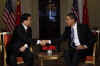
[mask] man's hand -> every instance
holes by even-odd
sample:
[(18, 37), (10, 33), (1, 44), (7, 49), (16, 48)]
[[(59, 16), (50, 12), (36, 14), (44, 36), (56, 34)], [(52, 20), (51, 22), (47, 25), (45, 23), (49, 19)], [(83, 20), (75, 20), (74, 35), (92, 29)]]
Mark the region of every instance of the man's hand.
[(88, 48), (83, 45), (80, 45), (75, 48), (78, 50), (86, 49)]
[(46, 45), (46, 41), (45, 40), (41, 40), (40, 43), (41, 46), (45, 46)]
[(20, 47), (19, 50), (20, 52), (24, 52), (26, 49), (26, 47), (24, 46)]
[(49, 40), (38, 40), (37, 44), (41, 44), (39, 45), (44, 46), (48, 43), (49, 44), (51, 44), (51, 41)]

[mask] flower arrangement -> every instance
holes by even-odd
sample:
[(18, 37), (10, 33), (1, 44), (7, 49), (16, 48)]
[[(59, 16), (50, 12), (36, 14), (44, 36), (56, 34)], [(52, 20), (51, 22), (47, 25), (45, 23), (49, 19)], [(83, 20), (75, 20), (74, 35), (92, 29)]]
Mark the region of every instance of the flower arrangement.
[(56, 50), (56, 47), (53, 45), (49, 45), (51, 46), (44, 46), (43, 45), (42, 50)]

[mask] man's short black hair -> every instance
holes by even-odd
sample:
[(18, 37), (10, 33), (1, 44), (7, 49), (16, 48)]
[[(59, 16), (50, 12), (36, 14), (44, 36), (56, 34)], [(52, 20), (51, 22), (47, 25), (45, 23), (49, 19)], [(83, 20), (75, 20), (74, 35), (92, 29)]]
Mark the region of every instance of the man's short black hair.
[(68, 13), (67, 16), (71, 17), (70, 18), (75, 20), (76, 21), (77, 21), (77, 17), (74, 13), (70, 12), (72, 13)]
[(28, 17), (31, 17), (31, 14), (27, 13), (25, 13), (21, 16), (20, 23), (23, 23), (26, 19), (27, 21)]

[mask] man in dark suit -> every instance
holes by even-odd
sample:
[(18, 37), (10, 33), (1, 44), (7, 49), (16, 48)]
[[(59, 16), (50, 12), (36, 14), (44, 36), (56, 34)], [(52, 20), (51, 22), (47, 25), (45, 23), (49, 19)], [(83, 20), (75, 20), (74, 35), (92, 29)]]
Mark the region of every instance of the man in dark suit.
[(13, 35), (10, 43), (8, 44), (7, 49), (7, 59), (8, 63), (12, 66), (17, 66), (16, 59), (17, 56), (22, 56), (26, 65), (29, 66), (33, 66), (33, 55), (30, 51), (29, 49), (30, 45), (32, 42), (32, 31), (30, 25), (31, 27), (31, 22), (32, 18), (30, 14), (26, 13), (22, 15), (21, 18), (21, 22), (20, 20), (21, 24), (16, 27), (13, 33)]
[(74, 13), (69, 13), (66, 17), (65, 23), (66, 21), (66, 27), (65, 31), (63, 35), (60, 39), (61, 40), (68, 40), (68, 49), (64, 51), (64, 55), (65, 61), (67, 65), (68, 66), (78, 66), (80, 59), (80, 58), (85, 57), (88, 53), (88, 52), (92, 51), (93, 44), (96, 42), (96, 38), (95, 37), (92, 33), (88, 27), (88, 25), (84, 24), (80, 24), (77, 22), (77, 18)]

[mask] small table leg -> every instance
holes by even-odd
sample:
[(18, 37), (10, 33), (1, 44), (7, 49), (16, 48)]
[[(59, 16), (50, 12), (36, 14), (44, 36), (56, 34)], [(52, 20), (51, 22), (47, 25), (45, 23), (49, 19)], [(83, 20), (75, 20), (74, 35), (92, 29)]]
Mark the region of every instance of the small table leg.
[(41, 58), (40, 61), (40, 66), (43, 66), (43, 58)]

